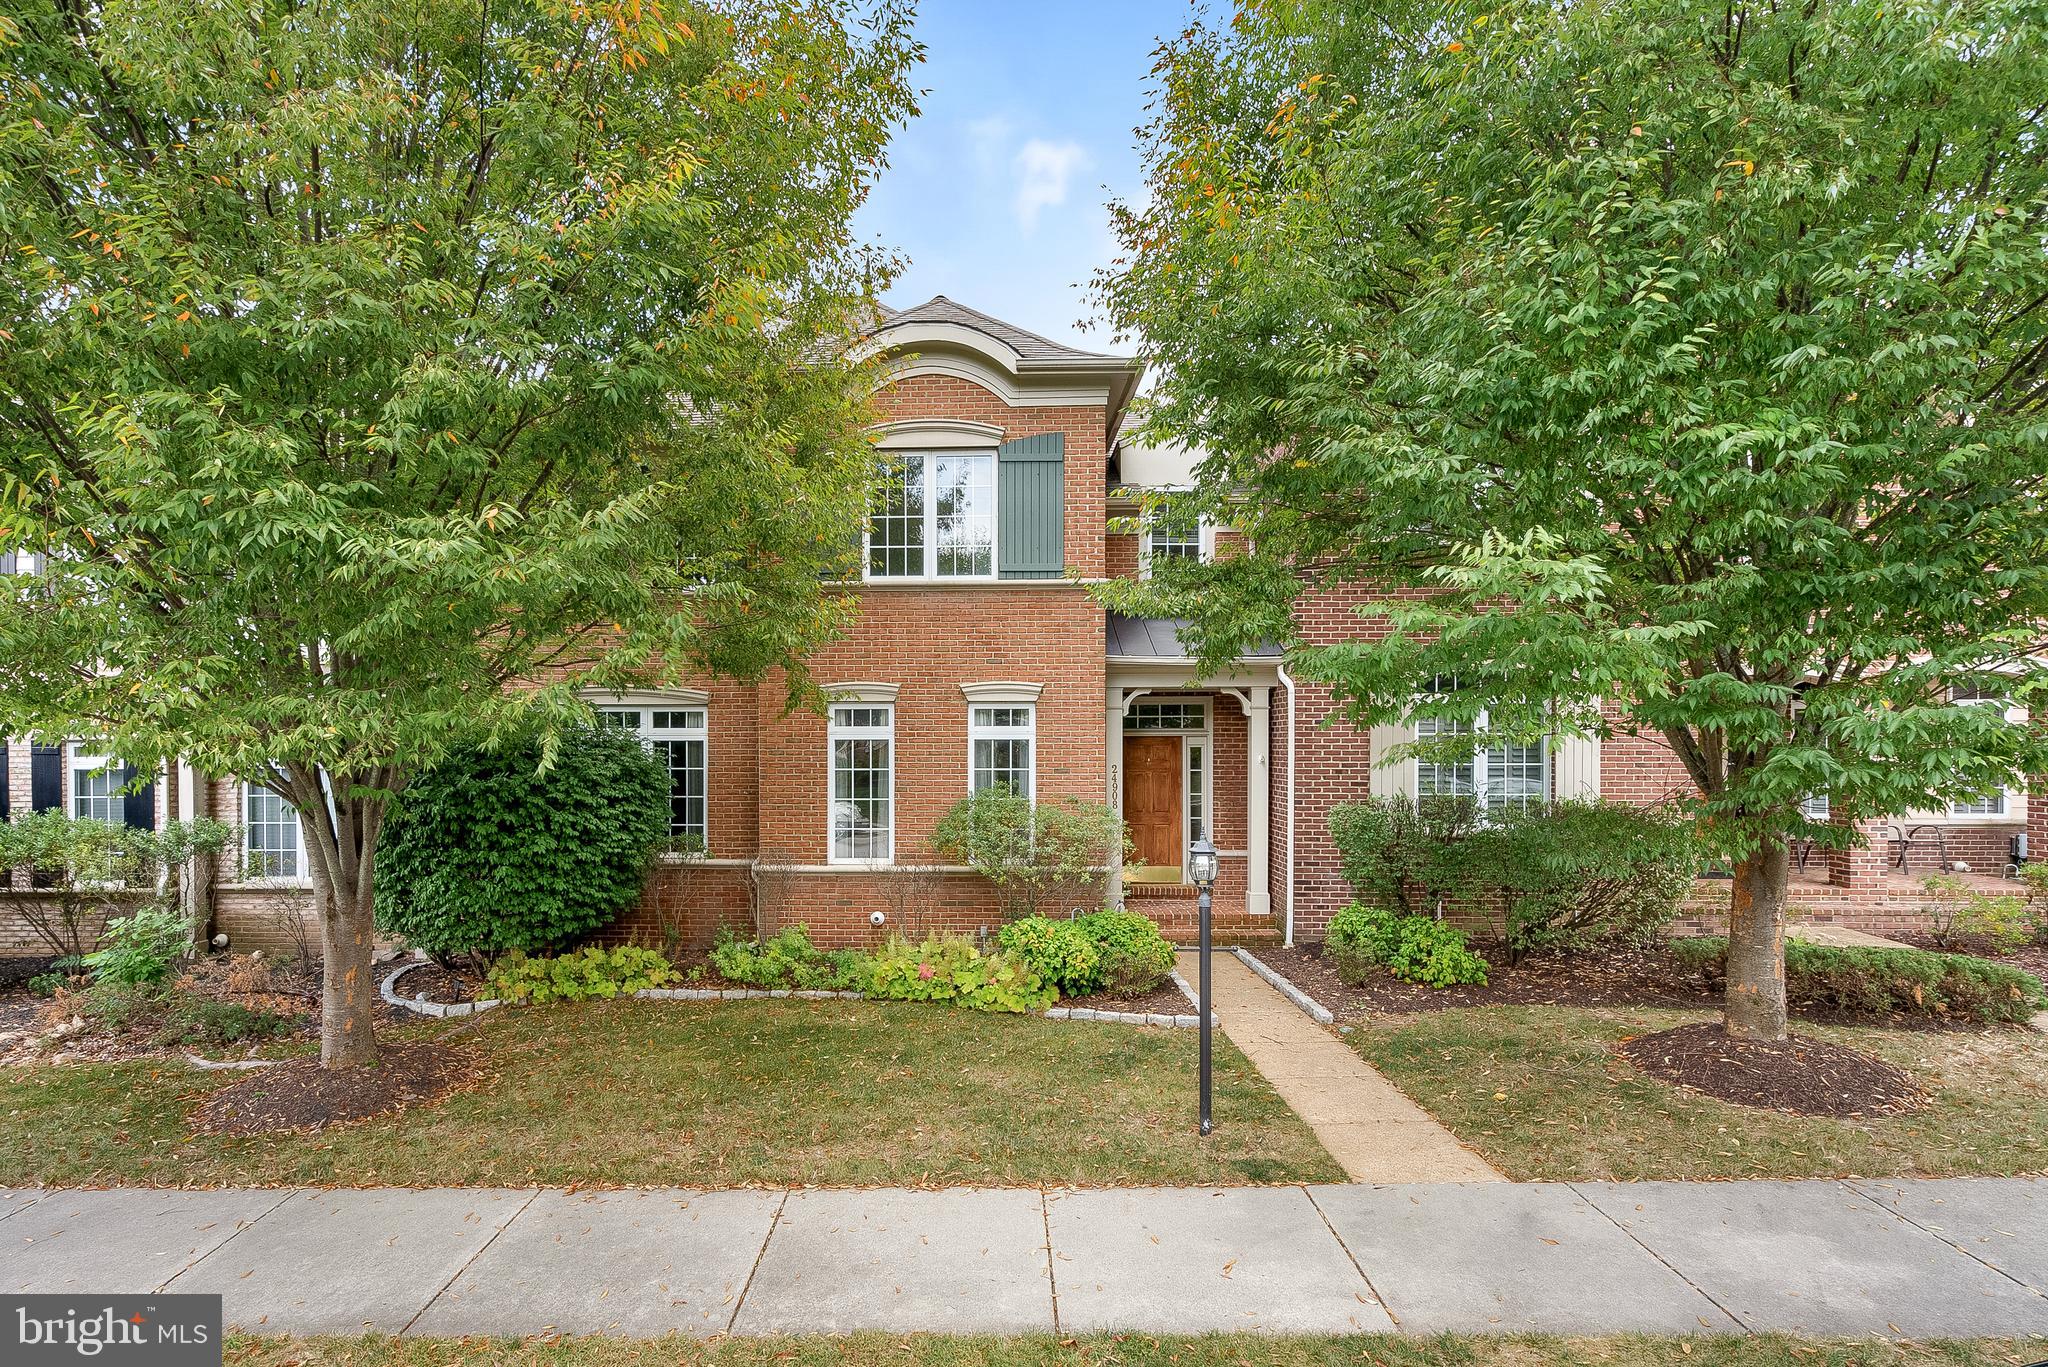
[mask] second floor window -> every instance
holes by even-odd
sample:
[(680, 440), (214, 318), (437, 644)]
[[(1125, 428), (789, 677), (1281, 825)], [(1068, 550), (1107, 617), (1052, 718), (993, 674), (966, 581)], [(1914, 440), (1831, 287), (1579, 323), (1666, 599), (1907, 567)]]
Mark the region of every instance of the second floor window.
[(929, 452), (891, 452), (882, 454), (879, 485), (868, 529), (867, 574), (870, 579), (911, 578), (993, 578), (995, 573), (995, 456), (991, 453)]
[(1147, 519), (1143, 547), (1143, 571), (1148, 577), (1154, 566), (1167, 561), (1183, 560), (1198, 562), (1202, 559), (1202, 537), (1199, 522), (1172, 518), (1163, 513), (1156, 513)]

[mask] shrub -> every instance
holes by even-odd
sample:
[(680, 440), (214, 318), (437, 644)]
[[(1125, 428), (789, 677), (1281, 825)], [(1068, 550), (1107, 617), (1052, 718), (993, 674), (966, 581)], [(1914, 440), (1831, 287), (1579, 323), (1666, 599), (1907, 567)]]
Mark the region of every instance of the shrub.
[(162, 831), (143, 830), (50, 810), (22, 814), (11, 821), (0, 821), (0, 870), (33, 869), (32, 879), (11, 880), (0, 876), (0, 915), (23, 923), (58, 956), (79, 957), (110, 919), (141, 905), (172, 906), (194, 859), (219, 853), (235, 838), (232, 828), (211, 819), (168, 822)]
[(933, 846), (943, 858), (972, 867), (996, 885), (1006, 917), (1014, 918), (1067, 909), (1079, 901), (1098, 902), (1112, 855), (1130, 849), (1124, 823), (1112, 807), (1065, 796), (1048, 797), (1035, 804), (1002, 784), (964, 797), (943, 815), (934, 833)]
[[(1785, 945), (1787, 996), (1793, 1002), (1864, 1015), (1896, 1014), (1959, 1017), (1987, 1023), (2024, 1023), (2048, 1006), (2048, 993), (2039, 979), (2014, 967), (1969, 956), (1903, 948), (1824, 946), (1789, 939)], [(1673, 953), (1683, 967), (1699, 975), (1708, 986), (1718, 988), (1725, 973), (1726, 937), (1693, 937), (1673, 942)]]
[(1488, 980), (1488, 962), (1470, 950), (1464, 933), (1432, 917), (1404, 915), (1355, 903), (1334, 915), (1326, 932), (1325, 952), (1343, 980), (1356, 986), (1368, 980), (1370, 967), (1379, 966), (1398, 979), (1437, 988), (1463, 984), (1484, 985)]
[(170, 976), (171, 968), (190, 948), (190, 926), (182, 914), (168, 907), (145, 907), (109, 923), (100, 949), (83, 957), (82, 963), (96, 981), (126, 986), (163, 982)]
[(2037, 919), (2025, 894), (1985, 894), (1957, 875), (1933, 875), (1922, 882), (1929, 899), (1924, 908), (1929, 920), (1930, 936), (1944, 950), (1967, 940), (1983, 940), (1999, 953), (2009, 953), (2027, 944), (2038, 932)]
[(669, 833), (669, 779), (634, 736), (614, 728), (584, 728), (562, 735), (551, 766), (543, 769), (543, 746), (538, 739), (494, 751), (461, 750), (416, 780), (394, 809), (377, 857), (376, 902), (379, 925), (439, 959), (465, 954), (544, 953), (561, 948), (608, 924), (639, 895), (653, 850)]
[(593, 946), (555, 957), (532, 957), (516, 950), (495, 962), (488, 978), (489, 994), (507, 1002), (544, 1004), (549, 1002), (607, 999), (665, 985), (677, 977), (671, 963), (657, 951), (624, 944), (607, 949)]
[(862, 956), (853, 951), (824, 952), (813, 945), (803, 924), (789, 927), (764, 941), (739, 941), (727, 928), (720, 931), (709, 958), (723, 979), (750, 986), (769, 989), (828, 990), (856, 990), (863, 980)]
[(1581, 951), (1616, 942), (1647, 945), (1677, 916), (1701, 857), (1690, 823), (1675, 808), (1641, 808), (1610, 802), (1561, 802), (1544, 807), (1502, 810), (1465, 836), (1460, 850), (1472, 894), (1501, 908), (1507, 949), (1514, 961), (1535, 950)]
[(893, 936), (867, 963), (866, 994), (877, 999), (949, 1002), (975, 1010), (1019, 1013), (1043, 1010), (1057, 1000), (1057, 990), (1020, 958), (1003, 952), (986, 954), (962, 937), (930, 938), (918, 946)]
[(996, 936), (1001, 949), (1027, 965), (1063, 996), (1082, 996), (1100, 988), (1102, 955), (1094, 939), (1073, 920), (1035, 916), (1005, 924)]
[(1469, 799), (1429, 799), (1418, 804), (1402, 798), (1376, 798), (1360, 803), (1338, 804), (1329, 817), (1330, 831), (1340, 853), (1342, 874), (1365, 903), (1404, 915), (1438, 912), (1444, 902), (1465, 894), (1467, 870), (1454, 846), (1477, 825), (1477, 808)]
[(58, 971), (47, 971), (28, 978), (25, 985), (30, 994), (39, 997), (52, 997), (60, 990), (69, 986), (71, 982), (71, 975)]
[(184, 997), (173, 1006), (169, 1019), (158, 1035), (158, 1042), (167, 1045), (207, 1045), (220, 1046), (277, 1037), (288, 1032), (294, 1024), (290, 1018), (276, 1012), (202, 997)]
[(1100, 960), (1097, 975), (1098, 990), (1119, 996), (1141, 996), (1158, 988), (1174, 970), (1175, 951), (1154, 922), (1139, 913), (1107, 909), (1077, 917), (1072, 924), (1095, 944)]
[(106, 980), (93, 982), (73, 999), (79, 1014), (94, 1019), (107, 1031), (119, 1033), (164, 1019), (170, 1009), (172, 994), (167, 985), (161, 981), (129, 983)]

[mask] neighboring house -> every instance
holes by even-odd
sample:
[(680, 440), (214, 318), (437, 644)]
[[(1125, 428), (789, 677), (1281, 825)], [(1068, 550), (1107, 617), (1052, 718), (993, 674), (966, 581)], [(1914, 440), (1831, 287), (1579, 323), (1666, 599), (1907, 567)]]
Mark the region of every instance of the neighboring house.
[[(806, 924), (825, 943), (868, 940), (876, 911), (890, 929), (975, 931), (998, 921), (994, 890), (967, 870), (941, 867), (930, 841), (939, 816), (974, 787), (1005, 782), (1039, 799), (1059, 793), (1118, 805), (1143, 862), (1118, 872), (1115, 893), (1181, 937), (1193, 933), (1195, 891), (1184, 881), (1184, 849), (1199, 830), (1222, 852), (1216, 907), (1220, 933), (1242, 939), (1313, 938), (1350, 896), (1327, 832), (1331, 806), (1373, 795), (1468, 792), (1493, 805), (1556, 796), (1652, 802), (1684, 789), (1684, 772), (1656, 736), (1495, 748), (1457, 766), (1391, 760), (1389, 750), (1410, 732), (1323, 724), (1334, 710), (1327, 690), (1290, 679), (1276, 650), (1260, 651), (1199, 679), (1172, 622), (1108, 614), (1088, 592), (1107, 578), (1142, 573), (1159, 557), (1213, 555), (1214, 528), (1149, 525), (1139, 535), (1109, 529), (1138, 511), (1142, 491), (1190, 483), (1193, 454), (1119, 443), (1116, 435), (1141, 372), (1136, 360), (1073, 350), (941, 298), (884, 316), (865, 344), (885, 362), (876, 440), (884, 481), (864, 539), (859, 620), (811, 666), (834, 699), (826, 715), (784, 712), (780, 678), (592, 698), (605, 720), (642, 735), (672, 774), (672, 833), (702, 847), (701, 856), (663, 861), (619, 932), (703, 940), (718, 926)], [(13, 806), (61, 805), (102, 819), (136, 821), (200, 808), (243, 829), (239, 869), (223, 869), (216, 896), (217, 921), (239, 945), (282, 945), (279, 909), (303, 904), (307, 870), (295, 814), (263, 790), (180, 772), (160, 778), (177, 800), (111, 796), (117, 776), (97, 770), (89, 743), (34, 749), (19, 740), (5, 748)], [(1909, 918), (1940, 852), (1924, 835), (1902, 877), (1880, 832), (1868, 849), (1816, 856), (1799, 874), (1794, 903), (1876, 927)], [(1996, 873), (2031, 820), (2040, 853), (2048, 825), (2017, 791), (1905, 823), (1940, 828), (1948, 857)], [(1355, 633), (1357, 593), (1318, 596), (1300, 614), (1310, 642)]]

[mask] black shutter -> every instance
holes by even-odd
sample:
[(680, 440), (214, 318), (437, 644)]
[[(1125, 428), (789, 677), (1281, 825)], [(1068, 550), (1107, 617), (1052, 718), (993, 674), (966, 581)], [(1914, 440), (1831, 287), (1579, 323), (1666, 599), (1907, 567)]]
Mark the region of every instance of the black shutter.
[[(124, 794), (124, 824), (131, 828), (150, 831), (155, 830), (155, 787), (153, 781)], [(133, 768), (124, 766), (120, 773), (123, 787), (133, 782), (136, 772)]]
[(31, 745), (31, 805), (33, 811), (59, 810), (63, 807), (62, 784), (62, 746)]

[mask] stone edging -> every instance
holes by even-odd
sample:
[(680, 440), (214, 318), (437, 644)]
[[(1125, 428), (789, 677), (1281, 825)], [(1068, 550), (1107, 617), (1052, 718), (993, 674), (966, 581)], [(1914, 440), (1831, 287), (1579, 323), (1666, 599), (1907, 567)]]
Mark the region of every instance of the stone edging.
[(399, 979), (412, 970), (426, 965), (427, 960), (417, 960), (402, 966), (385, 977), (380, 986), (381, 998), (390, 1005), (435, 1018), (446, 1018), (467, 1016), (501, 1006), (499, 998), (463, 1003), (442, 1003), (429, 1001), (423, 993), (407, 998), (398, 995), (394, 987)]
[(1241, 945), (1234, 950), (1236, 957), (1257, 975), (1277, 990), (1312, 1019), (1325, 1026), (1335, 1025), (1333, 1013), (1310, 997), (1300, 988), (1255, 957)]

